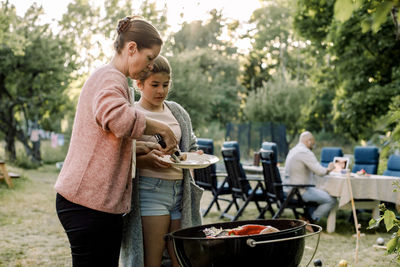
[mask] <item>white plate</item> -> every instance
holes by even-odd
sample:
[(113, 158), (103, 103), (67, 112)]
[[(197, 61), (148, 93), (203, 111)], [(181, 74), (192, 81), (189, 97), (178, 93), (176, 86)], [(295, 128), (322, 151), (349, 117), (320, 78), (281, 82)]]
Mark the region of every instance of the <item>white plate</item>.
[(171, 160), (170, 156), (165, 156), (161, 158), (163, 161), (168, 163), (175, 167), (186, 169), (196, 169), (208, 167), (209, 165), (217, 163), (219, 160), (219, 158), (213, 155), (205, 154), (201, 155), (195, 152), (184, 152), (180, 153), (183, 155), (187, 155), (187, 159), (184, 161), (179, 162), (181, 163), (176, 163)]

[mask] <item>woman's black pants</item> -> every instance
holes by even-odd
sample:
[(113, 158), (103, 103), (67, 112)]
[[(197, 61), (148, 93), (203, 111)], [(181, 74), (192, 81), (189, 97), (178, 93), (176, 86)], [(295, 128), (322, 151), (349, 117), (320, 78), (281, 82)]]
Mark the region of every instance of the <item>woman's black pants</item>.
[(66, 199), (57, 193), (56, 202), (56, 208), (59, 219), (66, 232), (70, 243), (73, 267), (97, 267), (101, 266), (108, 267), (117, 267), (118, 265), (121, 242), (122, 234), (122, 214), (112, 214), (94, 210), (71, 202)]

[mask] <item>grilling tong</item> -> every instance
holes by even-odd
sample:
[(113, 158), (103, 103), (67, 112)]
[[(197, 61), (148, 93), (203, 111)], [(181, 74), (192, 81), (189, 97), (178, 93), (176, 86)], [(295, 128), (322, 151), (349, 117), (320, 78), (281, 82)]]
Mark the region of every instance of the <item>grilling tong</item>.
[[(181, 154), (180, 151), (179, 147), (177, 146), (176, 150), (174, 152), (171, 156), (175, 161), (176, 163), (180, 163), (181, 162), (179, 158)], [(166, 148), (166, 144), (161, 135), (157, 134), (154, 135), (157, 141), (160, 145), (162, 148)]]

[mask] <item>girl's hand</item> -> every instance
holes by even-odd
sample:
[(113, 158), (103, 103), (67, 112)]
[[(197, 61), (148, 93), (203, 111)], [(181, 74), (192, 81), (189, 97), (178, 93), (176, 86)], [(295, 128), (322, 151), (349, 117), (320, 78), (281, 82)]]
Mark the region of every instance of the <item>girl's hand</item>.
[(196, 153), (200, 155), (204, 154), (204, 151), (200, 149), (201, 150), (197, 150)]
[(161, 147), (158, 143), (141, 141), (137, 141), (136, 144), (136, 155), (138, 156), (147, 154), (153, 150), (153, 149), (161, 151), (162, 148)]
[(161, 160), (161, 158), (164, 154), (160, 151), (156, 149), (153, 149), (148, 153), (144, 155), (137, 157), (137, 167), (140, 168), (169, 168), (171, 165), (168, 163)]

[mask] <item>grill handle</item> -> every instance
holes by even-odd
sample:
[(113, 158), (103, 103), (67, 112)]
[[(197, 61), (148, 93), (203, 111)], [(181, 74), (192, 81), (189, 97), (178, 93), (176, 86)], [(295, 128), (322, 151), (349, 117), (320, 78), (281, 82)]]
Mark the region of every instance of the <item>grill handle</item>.
[(313, 254), (309, 262), (308, 262), (306, 266), (308, 266), (311, 262), (314, 257), (318, 247), (320, 238), (320, 234), (322, 230), (322, 227), (318, 225), (314, 224), (307, 224), (314, 228), (314, 227), (318, 229), (316, 232), (311, 233), (299, 236), (286, 238), (279, 239), (273, 240), (259, 241), (255, 241), (255, 240), (250, 238), (246, 240), (247, 245), (251, 247), (254, 247), (259, 244), (264, 244), (278, 242), (293, 240), (303, 238), (309, 237), (314, 235), (318, 234), (318, 238), (316, 246)]

